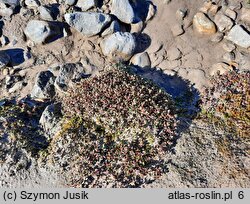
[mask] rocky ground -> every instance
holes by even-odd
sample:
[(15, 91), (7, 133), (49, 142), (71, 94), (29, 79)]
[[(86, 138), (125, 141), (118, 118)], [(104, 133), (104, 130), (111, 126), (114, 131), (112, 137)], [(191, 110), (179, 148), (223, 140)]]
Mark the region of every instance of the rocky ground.
[[(151, 80), (171, 95), (178, 105), (178, 118), (180, 122), (177, 132), (178, 138), (171, 147), (165, 159), (167, 170), (162, 176), (149, 183), (142, 184), (142, 187), (249, 187), (249, 161), (249, 135), (244, 139), (221, 124), (218, 126), (215, 122), (201, 114), (202, 109), (199, 105), (204, 89), (212, 86), (211, 77), (235, 70), (242, 72), (250, 70), (250, 2), (246, 0), (203, 0), (199, 1), (189, 0), (98, 0), (0, 0), (0, 143), (0, 187), (60, 187), (69, 185), (66, 177), (60, 168), (46, 160), (50, 143), (61, 129), (63, 115), (60, 105), (62, 98), (79, 82), (106, 72), (116, 64), (131, 65), (136, 74)], [(249, 113), (249, 97), (247, 109)]]

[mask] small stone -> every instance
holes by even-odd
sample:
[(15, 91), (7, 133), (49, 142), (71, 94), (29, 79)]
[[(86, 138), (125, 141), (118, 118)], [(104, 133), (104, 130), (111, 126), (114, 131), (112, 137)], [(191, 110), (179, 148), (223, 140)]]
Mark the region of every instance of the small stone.
[(168, 51), (167, 54), (168, 60), (172, 61), (180, 59), (182, 54), (180, 50), (179, 49), (175, 47), (171, 47)]
[(146, 18), (146, 22), (149, 22), (147, 21), (152, 20), (156, 13), (156, 9), (154, 5), (150, 2), (149, 1), (148, 13)]
[(183, 34), (184, 34), (185, 31), (184, 30), (182, 25), (177, 24), (175, 25), (171, 28), (171, 30), (174, 36), (179, 36)]
[(147, 52), (143, 52), (145, 53), (139, 53), (135, 55), (131, 58), (130, 63), (136, 66), (138, 66), (142, 68), (149, 68), (151, 66), (151, 62), (149, 56)]
[(133, 33), (141, 33), (143, 29), (144, 25), (143, 21), (141, 20), (136, 23), (135, 24), (131, 24), (131, 28), (130, 32)]
[(52, 139), (60, 130), (60, 120), (62, 115), (61, 111), (61, 107), (60, 104), (52, 104), (48, 106), (47, 106), (43, 112), (39, 121), (39, 122), (41, 126), (45, 132), (45, 137), (46, 135), (47, 139)]
[(111, 22), (111, 18), (110, 15), (106, 14), (90, 12), (76, 12), (72, 13), (68, 13), (64, 15), (66, 22), (71, 26), (84, 35), (89, 36), (93, 36), (99, 34), (103, 29), (106, 26)]
[(226, 37), (226, 39), (231, 41), (237, 45), (238, 45), (244, 48), (249, 48), (250, 46), (250, 36), (249, 32), (247, 32), (243, 26), (239, 25), (235, 25), (230, 31)]
[(236, 48), (236, 47), (233, 43), (229, 42), (225, 42), (223, 45), (223, 49), (228, 52), (231, 52), (235, 50)]
[(237, 18), (237, 13), (229, 8), (227, 9), (226, 9), (224, 13), (226, 13), (224, 14), (234, 20)]
[(196, 31), (200, 34), (207, 35), (211, 35), (215, 33), (216, 33), (216, 27), (214, 23), (203, 13), (201, 12), (199, 12), (194, 16), (193, 21), (193, 26), (195, 30)]
[(217, 26), (219, 31), (222, 32), (230, 30), (234, 24), (234, 23), (230, 18), (223, 14), (217, 14), (215, 17), (214, 21)]
[(31, 97), (33, 98), (44, 99), (48, 99), (52, 98), (55, 94), (55, 90), (54, 85), (55, 77), (52, 72), (48, 71), (43, 71), (39, 73), (38, 73), (36, 78), (35, 80), (35, 84), (31, 92)]
[(3, 3), (0, 2), (0, 16), (2, 16), (10, 18), (13, 14), (14, 12), (14, 8), (12, 7), (8, 7)]
[(228, 52), (223, 55), (223, 59), (227, 62), (231, 62), (235, 60), (235, 56), (234, 52)]
[(4, 46), (8, 44), (9, 42), (9, 40), (7, 36), (3, 35), (2, 35), (0, 39), (1, 45)]
[(98, 2), (97, 0), (78, 0), (76, 6), (82, 9), (82, 11), (86, 11), (92, 8), (97, 6)]
[(117, 32), (103, 39), (100, 44), (103, 54), (107, 56), (111, 59), (115, 61), (125, 61), (130, 59), (134, 53), (136, 46), (135, 37), (131, 34), (127, 32), (121, 33), (123, 32)]
[(122, 22), (129, 24), (133, 23), (135, 19), (135, 14), (133, 9), (129, 1), (130, 0), (113, 0), (112, 2), (111, 13), (114, 15)]
[(212, 5), (212, 1), (210, 0), (206, 0), (208, 1), (205, 1), (203, 5), (199, 10), (203, 13), (208, 13), (208, 11), (211, 7)]
[(224, 37), (224, 34), (220, 32), (218, 32), (212, 36), (210, 40), (212, 41), (210, 42), (214, 42), (217, 43), (222, 41)]
[(23, 82), (20, 81), (16, 83), (15, 82), (14, 86), (11, 87), (8, 91), (9, 93), (13, 93), (22, 89), (24, 86)]
[(176, 12), (176, 19), (180, 21), (181, 21), (186, 17), (187, 13), (187, 9), (183, 8), (185, 9), (178, 9)]
[(4, 76), (7, 76), (9, 73), (9, 69), (8, 68), (4, 68), (2, 72), (3, 77)]
[(209, 10), (209, 14), (213, 16), (216, 15), (217, 11), (218, 13), (219, 7), (219, 6), (215, 4), (212, 4), (211, 8)]
[(4, 51), (0, 51), (0, 69), (5, 67), (10, 61), (10, 56)]
[(232, 71), (232, 67), (225, 63), (216, 63), (218, 64), (214, 64), (210, 70), (210, 76), (213, 76), (217, 74), (217, 73), (221, 75), (222, 75), (229, 71)]

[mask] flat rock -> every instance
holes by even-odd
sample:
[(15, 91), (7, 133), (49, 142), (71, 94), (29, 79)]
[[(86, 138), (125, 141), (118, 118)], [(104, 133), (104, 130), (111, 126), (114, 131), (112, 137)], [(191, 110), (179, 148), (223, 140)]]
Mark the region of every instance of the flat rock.
[(0, 51), (0, 69), (5, 67), (10, 61), (10, 56), (5, 52), (4, 51)]
[(82, 9), (82, 11), (86, 11), (96, 6), (97, 6), (98, 2), (98, 0), (78, 0), (76, 6)]
[(133, 23), (135, 19), (135, 14), (133, 9), (129, 1), (130, 0), (112, 0), (112, 2), (111, 13), (113, 14), (122, 22), (129, 24)]
[(89, 36), (93, 36), (100, 33), (111, 21), (111, 19), (110, 15), (106, 14), (91, 12), (76, 12), (72, 13), (69, 13), (64, 15), (66, 22), (71, 26), (84, 35)]
[(136, 46), (136, 42), (135, 37), (131, 34), (127, 32), (117, 32), (103, 39), (100, 44), (103, 54), (107, 56), (111, 59), (115, 61), (126, 61), (130, 59), (134, 53)]
[(200, 34), (205, 35), (211, 35), (215, 33), (216, 33), (216, 27), (214, 23), (203, 13), (201, 12), (199, 12), (194, 16), (193, 21), (193, 26), (196, 31)]
[(149, 56), (147, 52), (143, 52), (145, 53), (139, 53), (133, 56), (130, 61), (131, 64), (138, 66), (142, 68), (147, 68), (151, 66), (151, 62)]
[(31, 92), (31, 97), (33, 98), (44, 99), (48, 99), (52, 98), (55, 94), (55, 90), (54, 85), (55, 77), (52, 72), (48, 71), (43, 71), (39, 73), (38, 74), (35, 80), (35, 84)]
[(238, 45), (244, 48), (249, 48), (250, 46), (250, 36), (249, 32), (248, 32), (240, 25), (235, 25), (230, 31), (226, 37), (226, 39), (231, 41), (237, 45)]
[(231, 29), (233, 27), (234, 23), (231, 19), (232, 18), (230, 18), (223, 14), (217, 14), (214, 19), (215, 24), (217, 25), (218, 29), (220, 32), (227, 31)]

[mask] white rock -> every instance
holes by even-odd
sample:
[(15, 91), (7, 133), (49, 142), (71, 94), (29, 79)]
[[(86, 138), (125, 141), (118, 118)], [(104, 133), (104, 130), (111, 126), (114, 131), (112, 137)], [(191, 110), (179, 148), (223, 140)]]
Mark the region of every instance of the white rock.
[(96, 0), (78, 0), (76, 6), (81, 8), (83, 10), (81, 11), (86, 11), (96, 6), (97, 6), (98, 1)]
[(249, 48), (250, 46), (250, 36), (248, 32), (241, 26), (239, 25), (235, 25), (230, 31), (226, 37), (226, 39), (230, 40), (231, 41), (237, 45), (238, 45), (244, 48)]
[(106, 14), (91, 12), (77, 12), (73, 13), (69, 13), (64, 15), (66, 22), (71, 26), (84, 35), (89, 36), (93, 36), (100, 33), (106, 25), (107, 25), (111, 22), (111, 18), (110, 15)]
[(100, 44), (103, 54), (107, 56), (111, 59), (115, 61), (125, 61), (130, 59), (134, 53), (136, 46), (136, 44), (135, 37), (131, 34), (127, 32), (121, 33), (123, 32), (117, 32), (103, 39)]
[(133, 23), (135, 19), (135, 14), (133, 9), (131, 5), (130, 4), (129, 0), (112, 0), (112, 2), (111, 13), (113, 14), (122, 22), (129, 24)]
[(130, 61), (131, 64), (138, 66), (142, 68), (146, 68), (151, 66), (151, 62), (149, 56), (147, 52), (143, 52), (145, 53), (139, 53), (133, 56)]

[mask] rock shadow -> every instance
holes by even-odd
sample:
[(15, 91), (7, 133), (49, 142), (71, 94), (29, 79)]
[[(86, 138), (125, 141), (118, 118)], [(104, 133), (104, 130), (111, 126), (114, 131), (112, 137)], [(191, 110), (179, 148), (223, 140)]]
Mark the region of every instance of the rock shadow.
[(134, 35), (136, 39), (136, 47), (135, 54), (138, 53), (144, 52), (151, 44), (151, 40), (150, 36), (144, 33), (135, 33)]
[[(12, 66), (16, 66), (21, 64), (25, 61), (24, 50), (20, 48), (13, 48), (15, 49), (11, 49), (5, 50), (5, 51), (10, 58), (10, 63), (8, 63)], [(27, 57), (29, 57), (28, 55)]]

